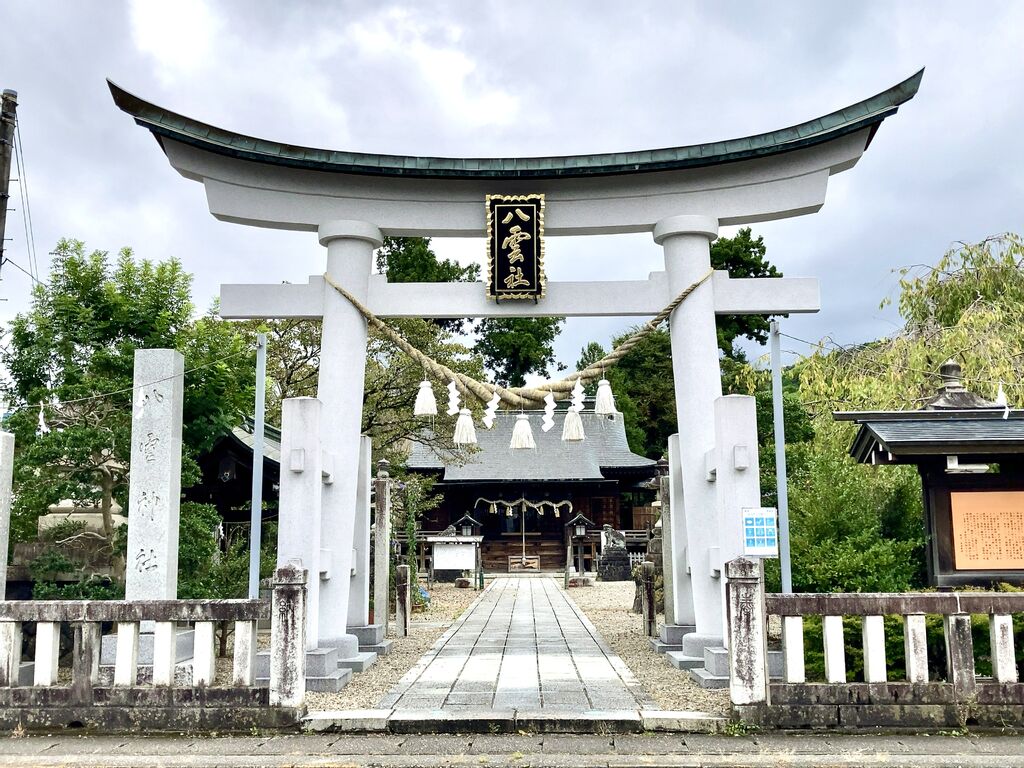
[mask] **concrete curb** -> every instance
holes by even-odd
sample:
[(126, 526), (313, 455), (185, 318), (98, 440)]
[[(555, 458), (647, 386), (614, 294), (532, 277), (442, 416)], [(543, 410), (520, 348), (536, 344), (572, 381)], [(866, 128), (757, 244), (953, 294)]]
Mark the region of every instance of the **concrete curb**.
[(727, 718), (699, 712), (654, 710), (588, 711), (576, 713), (561, 713), (521, 710), (484, 710), (479, 713), (455, 713), (442, 710), (412, 710), (362, 709), (364, 710), (322, 711), (309, 713), (302, 721), (301, 728), (308, 733), (365, 733), (438, 734), (468, 733), (487, 734), (528, 732), (533, 733), (598, 734), (657, 732), (668, 733), (723, 733)]

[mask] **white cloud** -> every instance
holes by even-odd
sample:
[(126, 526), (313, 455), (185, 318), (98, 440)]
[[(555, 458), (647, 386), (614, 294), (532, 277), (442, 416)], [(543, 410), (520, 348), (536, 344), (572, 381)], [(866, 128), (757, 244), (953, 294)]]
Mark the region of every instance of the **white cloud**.
[(383, 10), (367, 19), (353, 22), (345, 30), (348, 41), (362, 56), (370, 60), (388, 60), (393, 66), (398, 59), (404, 65), (402, 69), (421, 81), (430, 92), (438, 111), (451, 121), (466, 127), (477, 128), (494, 125), (510, 125), (520, 116), (520, 102), (518, 97), (499, 85), (479, 76), (477, 62), (459, 47), (464, 33), (459, 25), (436, 21), (432, 15), (417, 10), (392, 7)]
[(149, 0), (130, 0), (129, 15), (133, 42), (139, 51), (153, 57), (157, 77), (164, 86), (170, 86), (186, 78), (194, 77), (205, 69), (215, 54), (216, 45), (224, 26), (223, 20), (202, 0), (176, 0), (172, 3)]

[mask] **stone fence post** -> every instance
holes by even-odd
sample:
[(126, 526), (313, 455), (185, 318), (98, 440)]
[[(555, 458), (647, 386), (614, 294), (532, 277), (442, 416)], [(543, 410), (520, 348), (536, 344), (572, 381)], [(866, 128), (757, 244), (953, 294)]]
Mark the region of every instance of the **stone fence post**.
[(410, 601), (410, 567), (406, 565), (398, 565), (396, 569), (396, 633), (398, 637), (405, 637), (409, 635), (411, 606)]
[(657, 623), (657, 615), (655, 599), (655, 563), (648, 561), (641, 563), (641, 594), (642, 612), (646, 637), (654, 637), (658, 636)]
[(391, 531), (390, 478), (388, 471), (389, 463), (382, 459), (379, 463), (375, 484), (375, 529), (374, 552), (374, 584), (373, 589), (374, 611), (374, 623), (383, 627), (386, 637), (389, 622)]
[(770, 704), (767, 669), (767, 640), (764, 589), (761, 562), (740, 557), (726, 563), (727, 621), (729, 636), (729, 647), (730, 697), (732, 705)]
[(288, 562), (274, 572), (271, 620), (270, 682), (269, 700), (271, 706), (300, 708), (304, 704), (305, 690), (306, 644), (306, 593), (307, 571), (299, 565)]

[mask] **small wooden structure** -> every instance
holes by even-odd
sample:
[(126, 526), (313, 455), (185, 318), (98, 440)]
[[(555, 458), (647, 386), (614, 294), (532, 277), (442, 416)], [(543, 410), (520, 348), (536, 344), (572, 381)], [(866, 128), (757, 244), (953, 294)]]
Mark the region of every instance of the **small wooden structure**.
[(1024, 583), (1024, 414), (970, 392), (962, 386), (960, 365), (951, 360), (941, 366), (942, 383), (937, 394), (921, 410), (889, 412), (839, 412), (834, 418), (854, 421), (861, 425), (849, 452), (859, 462), (869, 464), (901, 464), (917, 466), (922, 479), (927, 531), (927, 562), (930, 584), (942, 587), (988, 585), (994, 582)]

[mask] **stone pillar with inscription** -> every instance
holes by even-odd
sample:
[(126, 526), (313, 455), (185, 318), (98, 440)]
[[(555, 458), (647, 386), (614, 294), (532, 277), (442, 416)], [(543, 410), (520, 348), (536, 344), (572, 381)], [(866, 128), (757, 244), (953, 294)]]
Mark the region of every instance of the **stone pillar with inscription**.
[[(177, 599), (177, 587), (181, 469), (184, 357), (174, 349), (140, 349), (135, 351), (133, 385), (128, 537), (126, 555), (125, 598), (135, 601)], [(152, 664), (153, 644), (153, 622), (141, 622), (138, 655), (139, 666)], [(176, 638), (175, 660), (180, 661), (191, 657), (192, 631), (181, 631)], [(103, 637), (101, 663), (113, 665), (116, 636)]]
[(129, 492), (129, 517), (126, 562), (126, 600), (176, 599), (180, 497), (184, 358), (178, 351), (166, 349), (141, 349), (135, 351), (131, 458)]

